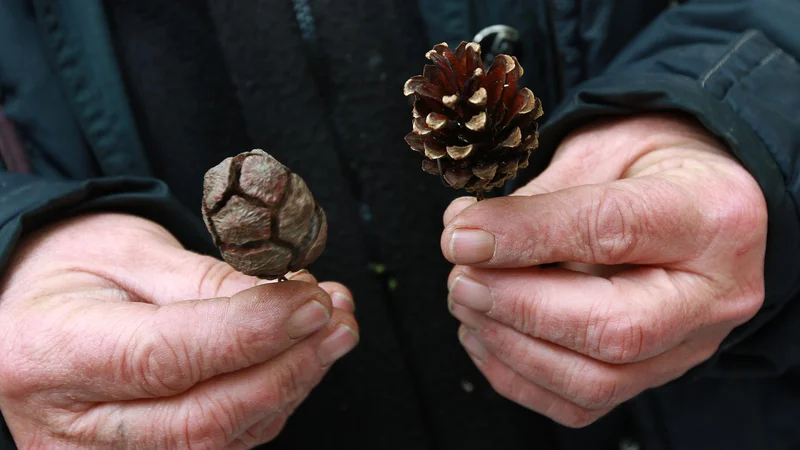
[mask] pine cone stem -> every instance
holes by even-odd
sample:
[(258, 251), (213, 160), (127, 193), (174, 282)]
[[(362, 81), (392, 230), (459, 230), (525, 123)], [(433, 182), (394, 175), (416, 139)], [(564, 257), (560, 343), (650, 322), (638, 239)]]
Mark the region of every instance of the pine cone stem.
[(442, 168), (441, 160), (437, 158), (438, 171), (442, 184), (448, 187), (449, 187), (449, 185), (445, 179), (444, 176), (444, 172)]

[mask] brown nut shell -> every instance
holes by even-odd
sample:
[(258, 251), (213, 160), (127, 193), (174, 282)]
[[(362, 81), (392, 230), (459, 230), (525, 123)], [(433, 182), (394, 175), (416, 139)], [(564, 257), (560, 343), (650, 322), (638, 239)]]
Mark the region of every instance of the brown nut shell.
[(205, 174), (202, 213), (206, 225), (222, 255), (223, 259), (240, 272), (266, 279), (277, 279), (292, 271), (298, 271), (308, 266), (322, 254), (327, 240), (327, 228), (326, 215), (303, 180), (266, 152), (256, 149), (224, 160)]

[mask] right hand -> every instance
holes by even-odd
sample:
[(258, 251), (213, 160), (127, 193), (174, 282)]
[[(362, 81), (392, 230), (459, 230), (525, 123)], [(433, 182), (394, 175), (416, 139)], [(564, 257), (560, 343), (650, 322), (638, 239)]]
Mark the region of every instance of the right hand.
[(357, 344), (358, 336), (350, 292), (341, 284), (317, 282), (305, 272), (287, 282), (263, 284), (256, 278), (243, 275), (221, 261), (187, 251), (162, 227), (140, 217), (106, 213), (78, 217), (43, 229), (25, 238), (5, 271), (0, 298), (0, 409), (20, 448), (248, 448), (275, 438), (290, 414), (322, 378), (328, 367)]

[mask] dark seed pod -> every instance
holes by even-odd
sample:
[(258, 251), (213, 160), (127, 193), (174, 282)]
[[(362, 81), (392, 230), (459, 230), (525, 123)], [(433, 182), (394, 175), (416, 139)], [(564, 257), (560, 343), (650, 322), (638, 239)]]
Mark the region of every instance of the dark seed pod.
[(227, 158), (205, 174), (202, 212), (205, 223), (225, 261), (240, 272), (266, 279), (275, 279), (284, 276), (287, 272), (301, 270), (317, 259), (324, 250), (327, 236), (327, 224), (325, 212), (316, 202), (311, 192), (303, 180), (266, 152), (258, 149)]
[(441, 176), (444, 182), (451, 187), (477, 193), (480, 199), (484, 192), (497, 188), (516, 176), (518, 170), (526, 167), (532, 150), (538, 146), (538, 125), (536, 121), (542, 114), (541, 101), (527, 88), (519, 89), (518, 81), (524, 72), (517, 59), (503, 54), (497, 56), (488, 70), (484, 69), (480, 46), (476, 43), (462, 42), (454, 52), (445, 44), (437, 45), (425, 55), (432, 63), (424, 67), (423, 75), (415, 76), (408, 80), (404, 87), (404, 94), (414, 99), (412, 131), (405, 139), (411, 148), (423, 155), (422, 168), (425, 172)]

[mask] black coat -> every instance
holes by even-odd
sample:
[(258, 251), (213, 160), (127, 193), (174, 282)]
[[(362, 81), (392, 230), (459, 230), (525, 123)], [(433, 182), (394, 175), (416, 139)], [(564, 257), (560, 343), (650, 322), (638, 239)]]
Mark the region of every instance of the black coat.
[[(358, 349), (335, 365), (269, 449), (615, 449), (626, 437), (648, 449), (800, 449), (800, 333), (790, 323), (799, 321), (800, 253), (800, 181), (800, 2), (793, 0), (693, 1), (670, 7), (667, 1), (417, 0), (370, 0), (135, 1), (7, 0), (0, 4), (0, 77), (5, 111), (17, 128), (32, 174), (0, 173), (0, 260), (4, 265), (20, 235), (43, 224), (88, 210), (115, 210), (141, 215), (164, 224), (191, 250), (214, 253), (198, 214), (203, 172), (223, 158), (250, 148), (264, 148), (303, 176), (327, 212), (331, 230), (327, 252), (311, 269), (321, 278), (342, 281), (355, 291), (362, 339)], [(562, 137), (581, 124), (603, 116), (676, 109), (692, 114), (721, 138), (757, 179), (768, 201), (769, 214), (765, 305), (754, 319), (734, 331), (711, 360), (669, 385), (643, 393), (597, 423), (582, 430), (567, 430), (498, 396), (475, 369), (456, 340), (456, 325), (445, 307), (447, 265), (440, 252), (441, 214), (455, 194), (419, 170), (419, 162), (401, 138), (410, 130), (410, 108), (400, 90), (405, 79), (420, 72), (432, 43), (468, 41), (485, 26), (508, 24), (520, 33), (515, 50), (527, 72), (524, 83), (542, 98), (548, 113), (535, 166), (541, 169)]]

